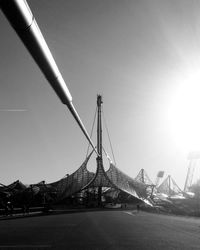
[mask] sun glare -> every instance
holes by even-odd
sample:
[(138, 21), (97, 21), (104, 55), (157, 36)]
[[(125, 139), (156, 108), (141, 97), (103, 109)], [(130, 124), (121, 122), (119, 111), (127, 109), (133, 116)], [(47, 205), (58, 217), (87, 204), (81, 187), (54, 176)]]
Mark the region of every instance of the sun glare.
[(168, 116), (170, 127), (174, 141), (177, 145), (179, 147), (186, 152), (194, 151), (200, 151), (200, 76), (193, 76), (181, 83), (172, 95), (172, 99), (168, 111)]

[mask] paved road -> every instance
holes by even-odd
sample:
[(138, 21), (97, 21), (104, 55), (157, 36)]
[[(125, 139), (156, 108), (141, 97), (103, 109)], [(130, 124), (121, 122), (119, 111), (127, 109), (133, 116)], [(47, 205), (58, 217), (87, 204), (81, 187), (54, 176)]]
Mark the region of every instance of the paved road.
[(0, 220), (0, 249), (88, 249), (133, 249), (146, 250), (155, 249), (159, 250), (172, 249), (190, 250), (195, 249), (200, 249), (200, 219), (182, 217), (178, 216), (173, 216), (159, 215), (141, 212), (140, 213), (125, 211), (96, 211), (88, 212), (54, 215), (15, 219), (4, 220)]

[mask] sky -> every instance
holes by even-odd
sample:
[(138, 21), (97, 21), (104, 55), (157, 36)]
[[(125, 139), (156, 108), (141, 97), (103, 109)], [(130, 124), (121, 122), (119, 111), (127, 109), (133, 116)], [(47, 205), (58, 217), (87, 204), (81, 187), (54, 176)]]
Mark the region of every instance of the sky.
[[(89, 133), (91, 132), (96, 106), (97, 93), (103, 96), (103, 110), (113, 149), (117, 167), (125, 173), (134, 178), (143, 167), (153, 182), (159, 170), (165, 170), (165, 177), (170, 174), (181, 188), (184, 187), (188, 164), (188, 152), (200, 150), (199, 114), (200, 104), (198, 100), (200, 93), (200, 2), (193, 0), (81, 0), (43, 0), (39, 1), (29, 0), (28, 3), (31, 9), (73, 98), (73, 103)], [(56, 181), (66, 175), (75, 172), (85, 159), (88, 143), (66, 106), (63, 105), (10, 25), (4, 15), (0, 11), (0, 28), (1, 32), (0, 49), (0, 168), (1, 175), (0, 183), (8, 184), (18, 179), (26, 184), (35, 183), (44, 180), (48, 182)], [(103, 146), (112, 158), (111, 150), (104, 125), (103, 130)], [(89, 170), (95, 170), (96, 162), (94, 154), (88, 166)], [(92, 139), (96, 145), (96, 127)], [(108, 169), (108, 162), (104, 158), (105, 168)]]

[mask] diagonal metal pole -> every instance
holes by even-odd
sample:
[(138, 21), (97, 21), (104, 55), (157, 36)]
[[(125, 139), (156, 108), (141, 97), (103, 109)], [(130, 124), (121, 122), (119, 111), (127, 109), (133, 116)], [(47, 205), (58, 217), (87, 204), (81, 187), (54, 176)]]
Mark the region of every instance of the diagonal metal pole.
[(16, 32), (21, 39), (25, 46), (28, 50), (43, 73), (50, 84), (60, 99), (62, 103), (66, 105), (70, 111), (87, 139), (97, 154), (98, 156), (98, 153), (91, 139), (90, 138), (86, 129), (72, 102), (72, 97), (64, 80), (49, 49), (47, 44), (42, 34), (32, 13), (26, 1), (27, 0), (0, 0), (0, 5), (1, 9)]

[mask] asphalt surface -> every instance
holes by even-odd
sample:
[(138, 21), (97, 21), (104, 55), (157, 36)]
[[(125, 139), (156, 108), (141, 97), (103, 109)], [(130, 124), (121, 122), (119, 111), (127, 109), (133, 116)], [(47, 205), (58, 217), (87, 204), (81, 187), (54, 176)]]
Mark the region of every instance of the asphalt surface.
[(159, 250), (172, 249), (190, 250), (195, 249), (200, 249), (200, 219), (185, 217), (146, 213), (144, 212), (136, 213), (136, 211), (91, 211), (89, 212), (82, 212), (29, 217), (24, 217), (0, 220), (0, 249), (88, 249), (133, 249), (146, 250), (155, 249)]

